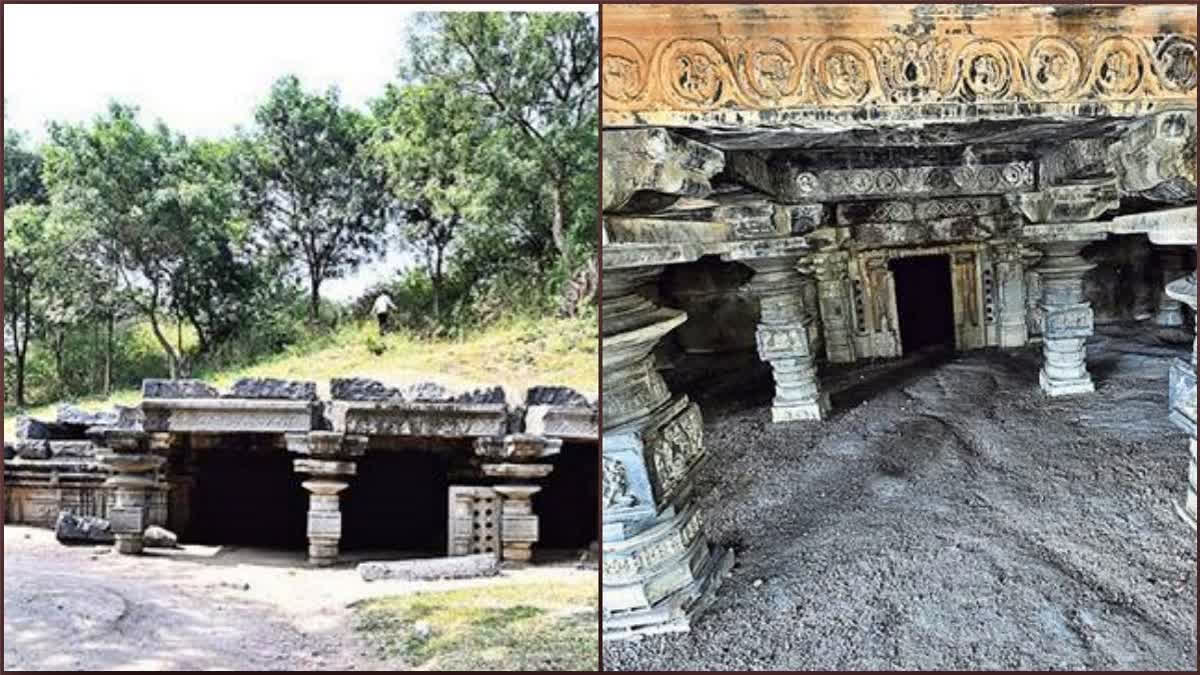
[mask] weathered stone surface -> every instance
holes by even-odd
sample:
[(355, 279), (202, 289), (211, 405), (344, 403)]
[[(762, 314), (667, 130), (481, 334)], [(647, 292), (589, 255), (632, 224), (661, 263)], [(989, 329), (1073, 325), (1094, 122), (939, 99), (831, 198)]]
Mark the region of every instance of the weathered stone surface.
[(448, 437), (500, 436), (506, 434), (508, 417), (505, 404), (404, 402), (397, 400), (381, 401), (335, 401), (327, 408), (333, 431), (365, 435), (402, 435)]
[(220, 398), (145, 398), (141, 404), (147, 419), (144, 425), (146, 432), (203, 432), (222, 433), (245, 432), (269, 433), (306, 432), (313, 429), (317, 418), (318, 403), (302, 400), (238, 399)]
[(602, 159), (603, 210), (607, 212), (635, 211), (642, 212), (674, 203), (679, 197), (705, 197), (712, 191), (710, 179), (724, 168), (723, 152), (664, 129), (636, 129), (632, 130), (607, 130), (603, 132), (604, 151)]
[(49, 441), (40, 439), (33, 440), (18, 440), (14, 447), (16, 455), (24, 459), (45, 459), (51, 457), (50, 450)]
[(151, 378), (143, 380), (142, 387), (143, 398), (163, 398), (168, 399), (191, 398), (219, 398), (219, 392), (213, 387), (203, 381), (191, 379), (163, 379)]
[(144, 530), (143, 537), (143, 545), (147, 547), (174, 548), (178, 546), (177, 537), (174, 533), (167, 529), (156, 525), (151, 525)]
[(96, 517), (86, 516), (78, 516), (62, 510), (59, 514), (55, 523), (55, 532), (57, 540), (62, 543), (99, 543), (112, 544), (115, 539), (108, 520)]
[(483, 464), (481, 468), (485, 476), (496, 478), (527, 479), (545, 478), (553, 471), (553, 464), (528, 464), (506, 463), (498, 463), (496, 464)]
[(235, 383), (229, 393), (225, 394), (225, 398), (271, 399), (302, 400), (313, 401), (317, 400), (317, 387), (315, 382), (307, 381), (284, 380), (273, 378), (242, 378)]
[(599, 414), (597, 409), (566, 406), (532, 405), (526, 409), (525, 424), (525, 431), (530, 434), (572, 439), (591, 440), (598, 438)]
[(498, 386), (477, 389), (465, 392), (455, 392), (437, 383), (431, 382), (414, 383), (400, 387), (389, 387), (378, 381), (367, 378), (356, 377), (352, 378), (332, 378), (330, 386), (331, 396), (334, 400), (355, 401), (384, 401), (388, 400), (422, 402), (497, 403), (504, 403), (506, 399), (503, 389)]
[(118, 412), (114, 410), (89, 412), (68, 404), (60, 404), (56, 410), (56, 420), (59, 424), (63, 424), (87, 427), (92, 426), (115, 426), (119, 420)]
[(549, 438), (528, 434), (511, 434), (502, 438), (478, 438), (475, 442), (475, 455), (490, 459), (503, 459), (513, 461), (528, 461), (555, 455), (561, 453), (562, 443), (561, 438)]
[(77, 427), (39, 420), (31, 417), (22, 415), (17, 418), (16, 427), (16, 437), (20, 439), (69, 440), (82, 437)]
[(525, 405), (548, 405), (570, 407), (590, 407), (595, 404), (586, 397), (572, 388), (561, 386), (535, 386), (528, 389), (525, 399)]
[(500, 558), (493, 554), (475, 554), (471, 555), (389, 562), (370, 562), (360, 563), (357, 568), (360, 575), (365, 581), (374, 581), (384, 579), (395, 579), (412, 581), (485, 577), (498, 575), (500, 571)]
[(94, 457), (96, 453), (96, 446), (90, 441), (48, 441), (49, 456), (57, 458), (60, 457), (70, 457), (87, 458)]

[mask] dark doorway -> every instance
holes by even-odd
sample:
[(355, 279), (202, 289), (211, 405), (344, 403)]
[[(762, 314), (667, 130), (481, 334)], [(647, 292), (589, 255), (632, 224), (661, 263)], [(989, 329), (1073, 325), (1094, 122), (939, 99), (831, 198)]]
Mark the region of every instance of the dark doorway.
[(889, 264), (894, 276), (897, 310), (903, 353), (907, 354), (927, 347), (942, 346), (953, 349), (954, 345), (953, 297), (948, 255), (928, 255), (893, 259)]
[(584, 549), (598, 539), (599, 504), (600, 498), (599, 452), (596, 443), (579, 443), (565, 442), (561, 453), (552, 459), (555, 469), (543, 483), (543, 489), (533, 497), (534, 510), (539, 516), (539, 540), (534, 549)]
[(300, 485), (302, 478), (293, 471), (293, 458), (280, 449), (267, 447), (250, 440), (231, 439), (228, 445), (216, 448), (194, 449), (194, 486), (191, 494), (190, 517), (186, 530), (180, 535), (186, 542), (216, 545), (238, 545), (289, 548), (303, 550), (307, 544), (306, 528), (308, 494)]
[(445, 555), (447, 546), (448, 490), (448, 458), (445, 454), (414, 448), (392, 450), (372, 449), (357, 461), (357, 471), (348, 488), (341, 493), (342, 529), (341, 548), (346, 551), (363, 550), (398, 551), (428, 555)]

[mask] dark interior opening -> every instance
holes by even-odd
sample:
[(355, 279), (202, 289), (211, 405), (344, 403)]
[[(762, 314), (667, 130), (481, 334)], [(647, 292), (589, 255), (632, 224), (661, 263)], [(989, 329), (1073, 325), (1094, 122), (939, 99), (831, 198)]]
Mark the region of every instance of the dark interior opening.
[(442, 556), (447, 552), (448, 489), (448, 459), (446, 455), (424, 450), (407, 448), (394, 450), (373, 449), (357, 460), (357, 473), (349, 482), (351, 486), (341, 493), (342, 528), (341, 549), (346, 550), (392, 550)]
[(890, 266), (894, 276), (898, 319), (903, 353), (907, 354), (928, 347), (937, 346), (954, 347), (953, 297), (948, 255), (928, 255), (892, 259)]
[(195, 450), (194, 475), (195, 483), (191, 493), (190, 516), (186, 531), (180, 534), (184, 541), (212, 545), (244, 545), (304, 549), (307, 545), (306, 527), (307, 523), (308, 493), (300, 486), (301, 476), (293, 471), (293, 458), (279, 448), (257, 448), (248, 441), (231, 441), (228, 446)]
[(564, 442), (562, 450), (552, 461), (556, 467), (543, 484), (543, 489), (533, 497), (534, 510), (539, 516), (539, 541), (535, 548), (558, 549), (583, 549), (598, 540), (599, 500), (599, 452), (597, 444)]

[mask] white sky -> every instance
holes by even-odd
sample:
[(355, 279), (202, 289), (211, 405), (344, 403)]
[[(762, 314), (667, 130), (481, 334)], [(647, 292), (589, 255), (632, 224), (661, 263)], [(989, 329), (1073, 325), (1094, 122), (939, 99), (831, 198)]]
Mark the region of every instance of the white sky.
[[(255, 106), (264, 99), (272, 82), (283, 74), (296, 73), (305, 89), (322, 91), (332, 84), (340, 87), (343, 103), (361, 108), (392, 79), (406, 47), (408, 17), (422, 7), (386, 5), (75, 5), (5, 4), (3, 10), (5, 127), (28, 132), (36, 144), (44, 140), (47, 121), (85, 122), (103, 111), (112, 98), (140, 107), (143, 124), (159, 119), (189, 137), (227, 135), (238, 125), (250, 125)], [(366, 267), (352, 278), (324, 282), (321, 295), (336, 299), (352, 298), (374, 281), (397, 270), (410, 257), (393, 250), (384, 261)], [(473, 10), (597, 10), (595, 5), (553, 6), (476, 5), (459, 8)]]

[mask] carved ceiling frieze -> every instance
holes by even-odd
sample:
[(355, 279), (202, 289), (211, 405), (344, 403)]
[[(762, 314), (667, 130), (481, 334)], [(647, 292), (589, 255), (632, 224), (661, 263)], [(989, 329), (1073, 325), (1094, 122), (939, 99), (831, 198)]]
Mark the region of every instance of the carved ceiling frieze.
[[(603, 9), (602, 76), (604, 123), (610, 126), (676, 123), (704, 127), (707, 121), (725, 121), (743, 111), (764, 113), (740, 118), (755, 127), (785, 122), (783, 112), (810, 109), (832, 120), (839, 108), (892, 110), (875, 117), (943, 120), (971, 115), (966, 106), (1010, 103), (1008, 117), (1061, 113), (1065, 104), (1078, 117), (1100, 117), (1133, 104), (1142, 113), (1162, 103), (1181, 102), (1194, 106), (1197, 80), (1196, 13), (1190, 6), (1126, 6), (1089, 19), (1058, 12), (1051, 6), (997, 6), (972, 14), (960, 7), (929, 11), (928, 6), (833, 6), (605, 5)], [(873, 116), (865, 112), (848, 121), (869, 122)]]

